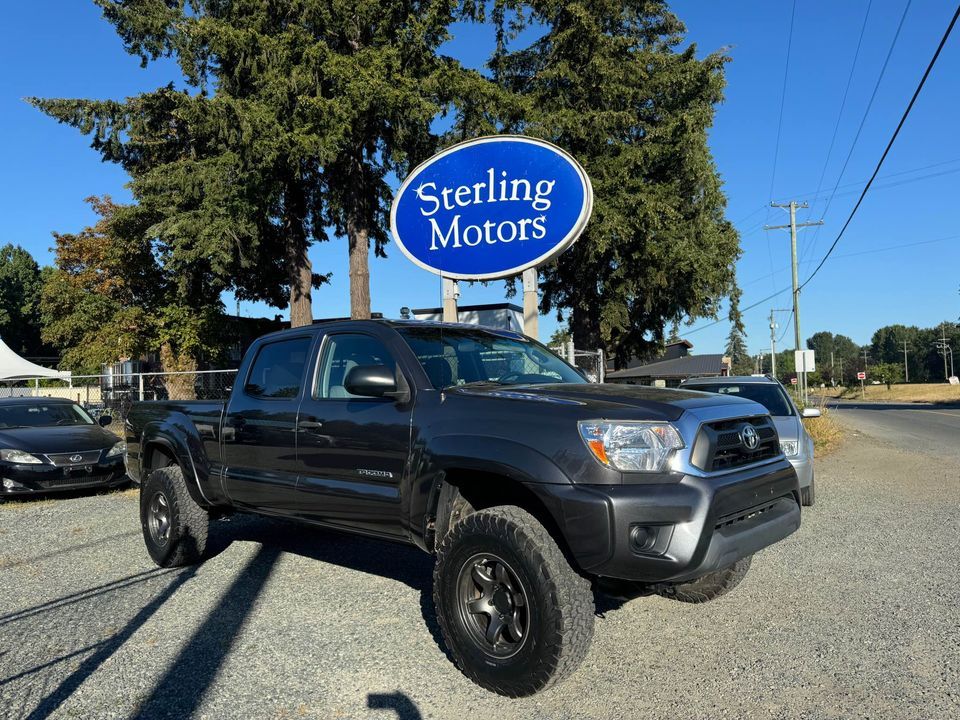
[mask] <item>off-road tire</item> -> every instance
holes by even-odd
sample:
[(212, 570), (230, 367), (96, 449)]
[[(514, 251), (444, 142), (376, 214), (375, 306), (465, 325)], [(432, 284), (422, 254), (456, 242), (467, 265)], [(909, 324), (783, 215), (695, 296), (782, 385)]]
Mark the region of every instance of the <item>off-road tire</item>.
[(675, 584), (663, 588), (658, 592), (664, 597), (688, 603), (704, 603), (719, 597), (734, 589), (743, 580), (751, 565), (752, 556), (748, 556), (727, 567), (709, 574), (690, 582)]
[[(549, 532), (528, 512), (513, 506), (499, 506), (473, 513), (459, 520), (444, 537), (438, 547), (434, 578), (434, 598), (438, 621), (446, 644), (460, 670), (478, 685), (502, 695), (516, 697), (532, 695), (560, 681), (573, 672), (586, 655), (592, 638), (595, 609), (590, 582), (574, 570)], [(479, 555), (488, 554), (501, 558), (515, 574), (512, 581), (521, 588), (528, 602), (526, 629), (515, 653), (509, 657), (495, 657), (472, 635), (460, 605), (462, 598), (460, 587), (461, 572)]]
[[(209, 513), (192, 498), (187, 489), (182, 471), (177, 465), (154, 469), (140, 488), (140, 513), (143, 536), (149, 555), (159, 567), (175, 567), (195, 564), (203, 560), (206, 551), (210, 518)], [(166, 542), (159, 542), (151, 530), (151, 505), (160, 494), (166, 503), (167, 529)]]
[(813, 506), (815, 503), (815, 478), (812, 475), (810, 485), (807, 487), (800, 489), (801, 504), (804, 506)]

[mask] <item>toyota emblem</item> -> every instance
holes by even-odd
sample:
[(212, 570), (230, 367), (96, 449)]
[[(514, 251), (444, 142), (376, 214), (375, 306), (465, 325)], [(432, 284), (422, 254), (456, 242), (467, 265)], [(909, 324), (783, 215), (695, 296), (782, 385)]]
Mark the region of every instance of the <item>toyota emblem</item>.
[(749, 450), (755, 450), (759, 444), (759, 436), (755, 428), (751, 425), (745, 425), (740, 432), (740, 439), (743, 445)]
[(78, 454), (74, 455), (69, 458), (70, 462), (74, 463), (78, 463), (82, 461), (83, 460), (83, 456)]

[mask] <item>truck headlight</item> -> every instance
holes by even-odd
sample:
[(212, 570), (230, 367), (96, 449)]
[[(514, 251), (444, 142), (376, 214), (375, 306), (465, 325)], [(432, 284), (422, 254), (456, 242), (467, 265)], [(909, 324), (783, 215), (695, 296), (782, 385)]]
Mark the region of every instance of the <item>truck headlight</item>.
[(780, 448), (784, 455), (788, 456), (794, 456), (798, 455), (799, 449), (799, 442), (795, 440), (788, 441), (780, 441)]
[(581, 437), (593, 455), (603, 465), (625, 472), (663, 472), (673, 452), (684, 447), (683, 441), (675, 427), (669, 423), (629, 421), (616, 422), (598, 421), (580, 421), (578, 425)]
[(34, 455), (20, 450), (12, 449), (0, 449), (0, 460), (13, 463), (22, 464), (43, 464), (42, 460)]
[(108, 458), (124, 455), (126, 452), (126, 443), (123, 441), (117, 443), (113, 446), (107, 451), (106, 456)]

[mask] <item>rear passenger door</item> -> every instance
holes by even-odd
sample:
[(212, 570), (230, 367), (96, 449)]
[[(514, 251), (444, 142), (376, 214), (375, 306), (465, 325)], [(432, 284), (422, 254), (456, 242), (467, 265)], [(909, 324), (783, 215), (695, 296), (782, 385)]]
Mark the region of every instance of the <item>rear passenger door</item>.
[(305, 379), (314, 343), (313, 335), (305, 334), (265, 341), (256, 350), (256, 354), (240, 377), (226, 409), (223, 432), (224, 490), (236, 506), (282, 514), (289, 514), (295, 508), (298, 473), (297, 450), (297, 426), (299, 406), (307, 383)]
[(312, 392), (306, 393), (301, 406), (298, 454), (301, 467), (299, 513), (303, 518), (389, 536), (402, 536), (400, 500), (400, 488), (409, 452), (411, 419), (413, 402), (398, 402), (390, 398), (359, 397), (351, 394), (345, 387), (345, 380), (352, 367), (382, 365), (396, 372), (397, 364), (394, 354), (381, 339), (369, 333), (342, 331), (328, 334), (322, 342)]

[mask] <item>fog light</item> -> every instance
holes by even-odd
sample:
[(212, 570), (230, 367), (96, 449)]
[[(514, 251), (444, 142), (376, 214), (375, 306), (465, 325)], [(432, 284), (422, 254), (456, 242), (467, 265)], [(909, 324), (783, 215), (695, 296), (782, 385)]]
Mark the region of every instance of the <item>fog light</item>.
[(642, 552), (650, 550), (653, 546), (656, 540), (657, 534), (654, 528), (636, 525), (631, 528), (630, 535), (630, 540), (633, 550)]
[(10, 490), (18, 487), (22, 487), (20, 484), (8, 478), (4, 478), (2, 482), (4, 489)]

